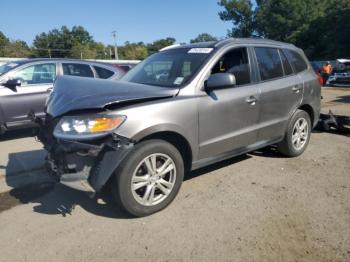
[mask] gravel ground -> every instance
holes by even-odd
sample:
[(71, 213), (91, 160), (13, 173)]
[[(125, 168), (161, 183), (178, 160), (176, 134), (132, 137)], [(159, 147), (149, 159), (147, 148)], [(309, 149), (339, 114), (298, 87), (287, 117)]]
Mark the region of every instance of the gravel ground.
[[(109, 261), (350, 261), (350, 141), (349, 136), (333, 133), (313, 133), (308, 149), (302, 156), (295, 158), (283, 158), (271, 147), (219, 163), (188, 175), (176, 200), (165, 210), (149, 217), (133, 219), (120, 212), (116, 207), (110, 205), (110, 196), (104, 192), (94, 199), (89, 199), (86, 194), (72, 190), (60, 185), (43, 185), (22, 189), (15, 189), (7, 193), (0, 194), (0, 261)], [(350, 89), (327, 89), (322, 91), (325, 98), (323, 102), (325, 111), (332, 107), (337, 113), (350, 115), (349, 93)]]

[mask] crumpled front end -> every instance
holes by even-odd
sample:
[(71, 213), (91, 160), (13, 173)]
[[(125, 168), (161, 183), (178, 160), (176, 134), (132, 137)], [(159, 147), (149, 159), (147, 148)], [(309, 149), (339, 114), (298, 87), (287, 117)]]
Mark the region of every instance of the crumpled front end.
[(48, 152), (47, 161), (48, 170), (56, 175), (61, 183), (80, 190), (96, 192), (102, 188), (133, 146), (133, 142), (116, 134), (116, 130), (126, 121), (126, 115), (119, 115), (114, 111), (109, 109), (118, 107), (123, 104), (138, 103), (158, 99), (164, 99), (175, 96), (178, 92), (178, 87), (173, 89), (128, 82), (80, 78), (69, 76), (61, 76), (56, 79), (53, 90), (47, 102), (45, 122), (41, 120), (31, 113), (31, 119), (39, 125), (37, 136)]
[(128, 139), (120, 136), (114, 133), (109, 134), (101, 138), (81, 141), (60, 139), (53, 136), (53, 131), (60, 119), (50, 119), (50, 116), (47, 116), (45, 122), (36, 121), (40, 126), (37, 133), (37, 137), (43, 144), (48, 153), (46, 160), (46, 165), (48, 172), (55, 176), (59, 182), (69, 187), (79, 190), (89, 192), (99, 192), (105, 184), (133, 146), (133, 142)]

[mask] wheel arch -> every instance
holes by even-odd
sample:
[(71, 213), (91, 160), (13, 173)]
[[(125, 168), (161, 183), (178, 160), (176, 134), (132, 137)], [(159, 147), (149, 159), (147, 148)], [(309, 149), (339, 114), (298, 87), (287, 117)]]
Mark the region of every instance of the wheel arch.
[(180, 153), (183, 159), (185, 168), (185, 172), (191, 170), (193, 155), (192, 149), (189, 142), (188, 141), (184, 136), (177, 132), (173, 131), (159, 131), (148, 135), (141, 138), (138, 142), (141, 142), (153, 139), (158, 139), (163, 140), (173, 145)]
[(309, 104), (306, 104), (302, 105), (297, 109), (305, 111), (310, 117), (310, 119), (313, 127), (315, 125), (314, 120), (315, 122), (315, 113), (312, 107), (312, 106), (309, 105)]

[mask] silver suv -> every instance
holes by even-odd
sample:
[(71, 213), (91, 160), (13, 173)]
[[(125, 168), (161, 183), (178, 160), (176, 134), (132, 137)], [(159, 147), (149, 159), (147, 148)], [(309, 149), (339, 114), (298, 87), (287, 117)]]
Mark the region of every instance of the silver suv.
[(48, 167), (63, 184), (83, 191), (96, 192), (108, 184), (118, 205), (134, 216), (145, 216), (165, 208), (177, 195), (186, 172), (276, 143), (283, 156), (294, 157), (300, 155), (307, 147), (312, 129), (318, 121), (320, 110), (320, 85), (314, 72), (302, 51), (290, 44), (261, 39), (229, 39), (221, 41), (168, 47), (149, 57), (130, 71), (118, 82), (62, 77), (58, 78), (47, 105), (47, 116), (45, 122), (37, 121), (41, 127), (37, 133), (48, 152)]

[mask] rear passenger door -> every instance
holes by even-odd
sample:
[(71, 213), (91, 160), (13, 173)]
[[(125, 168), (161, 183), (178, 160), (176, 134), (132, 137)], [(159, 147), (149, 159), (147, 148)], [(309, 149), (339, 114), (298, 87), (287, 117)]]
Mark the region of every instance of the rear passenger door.
[(258, 141), (271, 142), (276, 141), (282, 138), (284, 134), (286, 126), (291, 115), (300, 104), (302, 100), (303, 90), (303, 82), (300, 77), (296, 74), (291, 64), (282, 49), (269, 47), (254, 47), (254, 49), (258, 74), (258, 85), (261, 93), (260, 96), (260, 107)]

